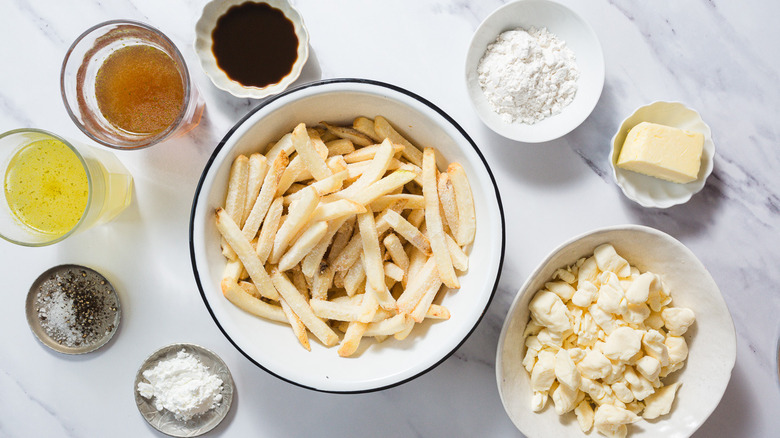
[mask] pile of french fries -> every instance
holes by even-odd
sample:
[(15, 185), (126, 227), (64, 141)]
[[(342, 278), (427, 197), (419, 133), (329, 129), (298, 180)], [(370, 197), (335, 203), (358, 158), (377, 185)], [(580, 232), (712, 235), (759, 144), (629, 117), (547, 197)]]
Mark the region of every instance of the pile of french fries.
[(310, 351), (307, 330), (326, 346), (339, 344), (338, 355), (345, 357), (353, 355), (364, 337), (404, 339), (424, 318), (449, 319), (450, 313), (443, 305), (433, 303), (443, 285), (451, 289), (460, 288), (456, 272), (468, 270), (468, 258), (464, 249), (474, 241), (476, 225), (472, 193), (463, 167), (453, 162), (444, 173), (437, 170), (433, 148), (418, 149), (398, 132), (383, 116), (373, 118), (357, 117), (350, 128), (321, 122), (321, 126), (310, 128), (301, 123), (262, 153), (237, 156), (231, 167), (225, 206), (216, 210), (216, 225), (222, 237), (222, 251), (227, 261), (221, 284), (223, 295), (236, 306), (256, 316), (290, 325), (301, 345)]

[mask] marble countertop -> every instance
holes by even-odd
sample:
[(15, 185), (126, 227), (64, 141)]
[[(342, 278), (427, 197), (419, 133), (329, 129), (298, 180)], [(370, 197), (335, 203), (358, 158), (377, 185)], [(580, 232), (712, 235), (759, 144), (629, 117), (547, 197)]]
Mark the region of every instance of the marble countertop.
[[(504, 413), (495, 383), (495, 351), (501, 325), (515, 293), (540, 260), (562, 241), (593, 228), (624, 223), (644, 224), (670, 233), (690, 248), (711, 272), (732, 313), (738, 339), (737, 363), (722, 402), (694, 437), (770, 436), (780, 430), (777, 346), (780, 333), (780, 171), (778, 115), (780, 111), (780, 59), (777, 55), (779, 3), (770, 1), (635, 2), (628, 0), (562, 1), (589, 21), (601, 40), (606, 60), (606, 81), (601, 99), (590, 117), (567, 137), (544, 144), (521, 144), (501, 138), (481, 123), (468, 101), (462, 66), (472, 32), (501, 1), (436, 0), (383, 2), (294, 0), (310, 30), (312, 54), (299, 83), (322, 78), (363, 77), (392, 83), (424, 96), (450, 114), (472, 136), (491, 166), (502, 194), (507, 222), (507, 253), (498, 290), (483, 321), (463, 346), (434, 370), (406, 384), (376, 393), (352, 395), (319, 394), (281, 381), (253, 365), (226, 341), (208, 314), (193, 279), (188, 249), (188, 218), (197, 180), (212, 150), (229, 128), (259, 101), (235, 98), (213, 87), (200, 68), (192, 47), (195, 23), (206, 0), (80, 0), (4, 0), (0, 18), (0, 131), (37, 126), (86, 143), (87, 139), (71, 122), (60, 99), (59, 69), (67, 47), (82, 31), (99, 22), (116, 18), (138, 19), (165, 31), (182, 50), (207, 104), (203, 122), (185, 137), (142, 151), (116, 153), (135, 177), (135, 202), (115, 221), (44, 248), (21, 248), (0, 240), (0, 352), (0, 437), (158, 436), (137, 411), (131, 391), (137, 368), (152, 351), (171, 342), (192, 342), (216, 351), (231, 368), (238, 392), (229, 416), (210, 436), (521, 436)], [(698, 110), (712, 129), (716, 146), (715, 169), (704, 190), (686, 204), (664, 210), (645, 209), (626, 199), (612, 180), (607, 159), (610, 139), (621, 120), (637, 107), (656, 100), (679, 100)], [(124, 318), (116, 337), (104, 348), (88, 355), (64, 356), (42, 346), (28, 329), (23, 310), (26, 292), (39, 273), (62, 262), (88, 265), (107, 275), (120, 292)]]

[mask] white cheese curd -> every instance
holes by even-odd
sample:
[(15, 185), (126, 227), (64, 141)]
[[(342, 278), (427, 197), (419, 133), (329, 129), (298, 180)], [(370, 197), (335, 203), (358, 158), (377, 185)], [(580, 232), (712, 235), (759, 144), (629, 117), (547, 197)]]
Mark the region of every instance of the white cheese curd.
[(582, 258), (572, 265), (557, 269), (544, 288), (536, 293), (529, 306), (531, 316), (524, 332), (526, 352), (522, 363), (531, 376), (532, 408), (536, 413), (546, 408), (548, 398), (552, 399), (556, 413), (563, 415), (573, 411), (584, 434), (594, 428), (604, 436), (622, 438), (628, 434), (628, 425), (643, 419), (654, 419), (670, 413), (680, 383), (664, 386), (662, 379), (683, 367), (688, 354), (687, 342), (682, 336), (695, 321), (695, 314), (689, 309), (672, 306), (671, 294), (657, 274), (640, 271), (617, 253), (610, 244), (597, 246), (592, 257)]

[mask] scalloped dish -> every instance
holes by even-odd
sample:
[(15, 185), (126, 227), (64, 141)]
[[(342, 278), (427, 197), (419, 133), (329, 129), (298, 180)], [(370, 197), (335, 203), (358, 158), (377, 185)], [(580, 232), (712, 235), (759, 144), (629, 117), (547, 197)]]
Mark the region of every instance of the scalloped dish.
[(194, 47), (204, 71), (216, 87), (242, 98), (262, 98), (282, 92), (298, 78), (309, 56), (308, 46), (309, 36), (301, 15), (289, 2), (282, 0), (254, 1), (240, 0), (213, 0), (204, 6), (202, 15), (196, 24), (196, 36)]
[[(667, 102), (657, 101), (638, 109), (621, 123), (620, 127), (612, 140), (610, 159), (614, 179), (625, 195), (630, 199), (645, 207), (666, 208), (687, 202), (695, 194), (702, 190), (713, 168), (715, 150), (710, 128), (702, 119), (699, 113), (678, 102)], [(642, 122), (650, 122), (703, 134), (704, 138), (700, 169), (697, 179), (689, 183), (683, 184), (666, 181), (620, 168), (616, 164), (629, 130)]]

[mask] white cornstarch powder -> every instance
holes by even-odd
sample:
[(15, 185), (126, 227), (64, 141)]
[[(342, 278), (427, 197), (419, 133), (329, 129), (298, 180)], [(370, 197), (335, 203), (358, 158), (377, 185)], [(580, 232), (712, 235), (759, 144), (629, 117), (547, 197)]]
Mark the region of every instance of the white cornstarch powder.
[(177, 420), (186, 421), (195, 416), (202, 414), (219, 405), (222, 399), (221, 393), (223, 381), (217, 376), (213, 374), (195, 357), (182, 350), (178, 352), (176, 357), (159, 362), (155, 367), (143, 372), (143, 376), (149, 383), (139, 382), (137, 389), (141, 396), (148, 399), (155, 397), (154, 404), (158, 411), (165, 409), (173, 413)]
[(518, 123), (533, 124), (559, 113), (572, 102), (576, 93), (579, 74), (574, 53), (560, 40), (545, 28), (532, 28), (527, 30), (519, 29), (502, 32), (494, 43), (489, 45), (478, 66), (479, 83), (492, 109), (507, 123)]

